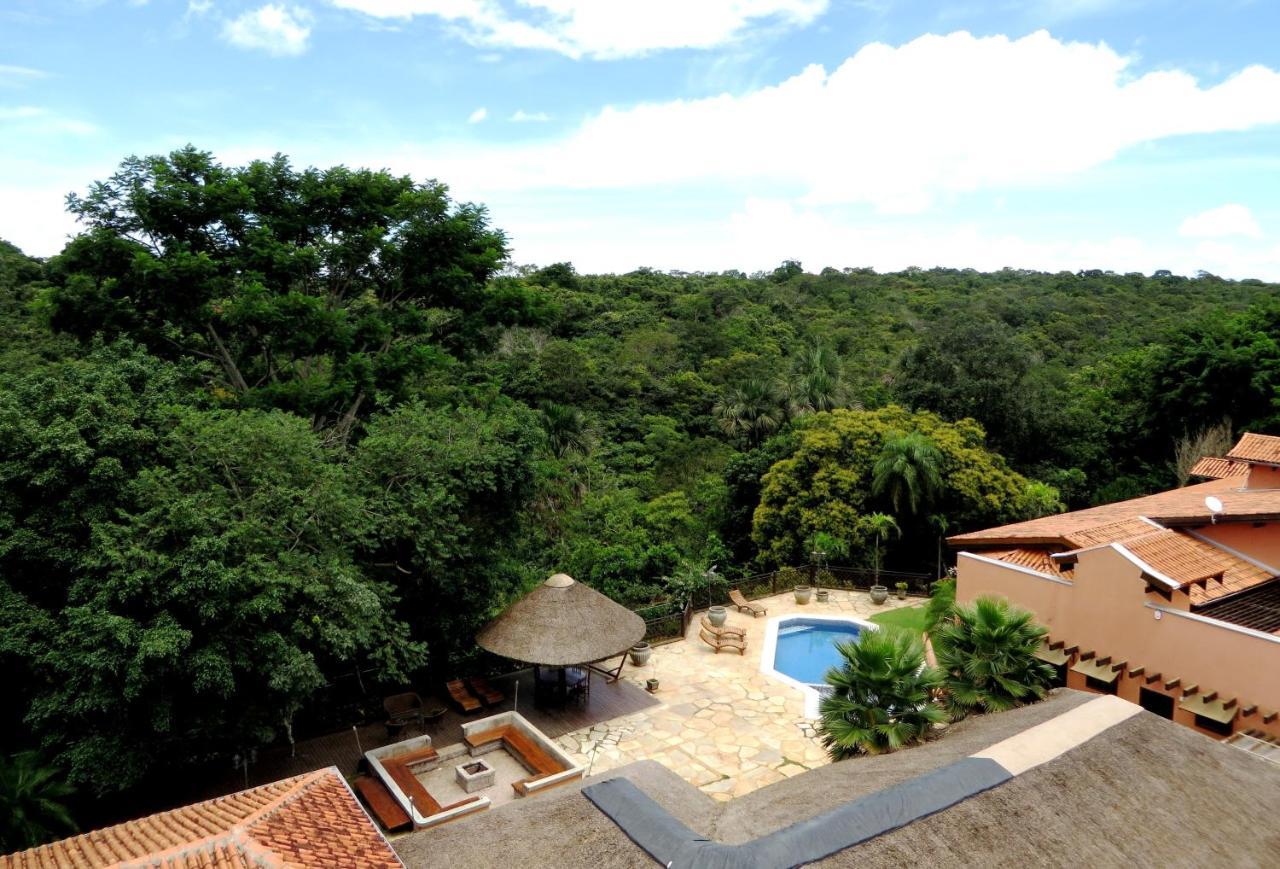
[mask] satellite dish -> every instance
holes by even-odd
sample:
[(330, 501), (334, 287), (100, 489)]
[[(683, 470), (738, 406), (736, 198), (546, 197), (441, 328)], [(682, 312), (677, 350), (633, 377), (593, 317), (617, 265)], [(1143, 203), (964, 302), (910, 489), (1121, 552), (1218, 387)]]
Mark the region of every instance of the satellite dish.
[(1221, 500), (1217, 497), (1212, 495), (1205, 498), (1205, 504), (1211, 513), (1211, 522), (1216, 522), (1216, 518), (1224, 512), (1224, 506)]

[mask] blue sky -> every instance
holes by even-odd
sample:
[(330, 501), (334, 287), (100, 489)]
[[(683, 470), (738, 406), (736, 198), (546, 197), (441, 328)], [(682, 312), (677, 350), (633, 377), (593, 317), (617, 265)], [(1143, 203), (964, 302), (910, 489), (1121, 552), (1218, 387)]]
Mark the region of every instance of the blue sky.
[(814, 271), (825, 266), (1158, 269), (1280, 279), (1280, 4), (1259, 0), (1007, 0), (947, 3), (894, 0), (233, 0), (0, 0), (0, 235), (37, 255), (55, 254), (75, 226), (62, 210), (63, 195), (107, 174), (128, 153), (159, 153), (191, 142), (235, 163), (283, 151), (300, 163), (381, 166), (449, 183), (458, 198), (484, 202), (511, 240), (517, 264), (572, 260), (583, 271), (764, 269), (794, 257)]

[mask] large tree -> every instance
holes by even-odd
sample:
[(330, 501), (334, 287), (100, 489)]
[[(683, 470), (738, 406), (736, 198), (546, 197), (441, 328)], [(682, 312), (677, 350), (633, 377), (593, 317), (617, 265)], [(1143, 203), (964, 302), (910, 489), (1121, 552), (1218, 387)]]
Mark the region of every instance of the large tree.
[[(754, 512), (753, 535), (764, 561), (777, 565), (805, 561), (806, 541), (819, 530), (853, 541), (855, 548), (866, 541), (865, 517), (875, 510), (874, 467), (884, 453), (885, 443), (903, 431), (917, 431), (931, 442), (941, 457), (936, 464), (941, 483), (934, 511), (945, 515), (955, 528), (1016, 517), (1023, 508), (1027, 482), (986, 446), (982, 428), (970, 419), (948, 424), (931, 412), (913, 413), (894, 405), (877, 410), (842, 410), (805, 417), (789, 440), (795, 444), (790, 455), (774, 464), (763, 478), (759, 505)], [(910, 528), (903, 528), (907, 541), (911, 542)]]
[(422, 373), (443, 363), (447, 349), (467, 350), (485, 321), (499, 319), (485, 284), (507, 256), (504, 235), (489, 227), (483, 207), (452, 204), (444, 184), (343, 167), (295, 170), (283, 156), (238, 167), (222, 166), (209, 154), (189, 146), (165, 156), (129, 157), (114, 175), (67, 201), (87, 230), (71, 242), (53, 266), (58, 285), (49, 297), (53, 326), (77, 335), (130, 335), (158, 355), (212, 360), (218, 394), (241, 405), (284, 408), (308, 416), (314, 426), (344, 440), (361, 414), (402, 393)]

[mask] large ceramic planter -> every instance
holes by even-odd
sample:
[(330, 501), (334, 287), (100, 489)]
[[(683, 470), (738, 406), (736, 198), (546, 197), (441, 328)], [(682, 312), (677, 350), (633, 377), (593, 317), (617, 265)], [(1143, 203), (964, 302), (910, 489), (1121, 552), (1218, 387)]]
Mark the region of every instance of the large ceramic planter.
[(713, 626), (718, 627), (722, 627), (726, 622), (728, 613), (724, 606), (716, 605), (708, 608), (708, 619)]
[(631, 647), (630, 652), (631, 660), (634, 666), (641, 667), (648, 663), (652, 653), (652, 648), (648, 642), (641, 642)]
[(797, 604), (805, 605), (809, 603), (812, 596), (813, 590), (811, 586), (805, 585), (798, 585), (794, 587), (795, 600)]
[(825, 589), (816, 591), (816, 598), (818, 603), (823, 604), (827, 603), (829, 598), (829, 591)]
[(870, 587), (870, 596), (874, 604), (880, 605), (886, 602), (888, 595), (888, 587), (881, 585), (874, 585)]

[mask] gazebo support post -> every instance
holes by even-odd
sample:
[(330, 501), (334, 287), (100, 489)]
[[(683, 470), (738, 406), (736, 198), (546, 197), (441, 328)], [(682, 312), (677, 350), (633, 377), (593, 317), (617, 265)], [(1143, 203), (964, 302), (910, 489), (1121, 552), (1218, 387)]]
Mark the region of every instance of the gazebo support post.
[(615, 682), (619, 679), (627, 658), (627, 652), (623, 652), (621, 658), (617, 667), (611, 670), (601, 667), (594, 663), (586, 666), (590, 670), (594, 670), (607, 677), (607, 683), (611, 683)]

